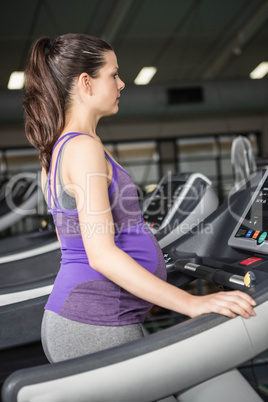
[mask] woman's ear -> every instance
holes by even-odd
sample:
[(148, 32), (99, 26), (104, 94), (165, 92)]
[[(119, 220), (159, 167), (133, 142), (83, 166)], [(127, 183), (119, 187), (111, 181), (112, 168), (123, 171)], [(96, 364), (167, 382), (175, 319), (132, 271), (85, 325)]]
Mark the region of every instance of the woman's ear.
[(81, 89), (91, 96), (93, 92), (92, 89), (92, 78), (86, 73), (81, 73), (78, 80), (78, 85), (79, 85)]

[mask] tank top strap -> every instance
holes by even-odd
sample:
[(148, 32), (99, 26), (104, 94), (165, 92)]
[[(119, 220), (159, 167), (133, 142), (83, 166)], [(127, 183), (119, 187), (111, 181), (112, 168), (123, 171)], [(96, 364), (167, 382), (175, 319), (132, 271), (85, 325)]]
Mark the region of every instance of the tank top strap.
[(51, 156), (51, 160), (52, 162), (52, 157), (55, 149), (57, 145), (61, 142), (62, 142), (59, 149), (56, 160), (53, 178), (53, 190), (52, 192), (51, 185), (51, 171), (52, 163), (50, 163), (50, 166), (48, 176), (48, 202), (49, 210), (53, 212), (53, 209), (51, 205), (51, 199), (53, 199), (53, 202), (56, 208), (57, 209), (61, 209), (57, 198), (56, 185), (57, 170), (58, 168), (59, 157), (65, 144), (71, 139), (81, 135), (85, 135), (94, 138), (94, 137), (89, 134), (85, 134), (76, 132), (71, 132), (64, 135), (58, 139), (54, 145)]
[(112, 179), (109, 187), (108, 190), (109, 198), (115, 190), (116, 184), (117, 186), (118, 176), (118, 170), (120, 170), (130, 177), (131, 177), (129, 173), (119, 164), (110, 156), (106, 150), (104, 150), (106, 158), (107, 158), (110, 163), (110, 164), (112, 167), (113, 174), (112, 175)]
[(104, 150), (105, 155), (110, 164), (112, 168), (112, 176), (110, 184), (108, 188), (108, 194), (110, 198), (111, 196), (115, 190), (116, 185), (118, 178), (118, 176), (116, 166), (117, 165), (116, 163), (110, 155)]

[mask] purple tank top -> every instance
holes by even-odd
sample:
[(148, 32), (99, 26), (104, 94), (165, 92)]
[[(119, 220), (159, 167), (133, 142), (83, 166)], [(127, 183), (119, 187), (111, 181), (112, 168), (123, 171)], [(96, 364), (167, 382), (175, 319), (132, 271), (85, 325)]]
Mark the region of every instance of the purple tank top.
[[(58, 154), (55, 167), (53, 192), (51, 189), (51, 165), (48, 176), (48, 202), (49, 210), (52, 214), (61, 242), (61, 266), (45, 308), (71, 320), (95, 325), (114, 326), (138, 323), (144, 322), (147, 313), (153, 305), (135, 296), (111, 281), (90, 266), (84, 247), (79, 224), (77, 209), (61, 209), (56, 194), (56, 174), (58, 166), (58, 159), (65, 142), (79, 135), (86, 135), (79, 133), (68, 133), (60, 138), (56, 143), (53, 150), (58, 143), (62, 142)], [(109, 200), (116, 231), (115, 236), (115, 244), (129, 255), (147, 270), (162, 279), (166, 281), (166, 268), (162, 252), (155, 238), (145, 223), (141, 214), (136, 189), (129, 174), (121, 167), (106, 153), (108, 159), (112, 167), (113, 173), (112, 181), (108, 189)], [(97, 226), (91, 230), (98, 230)], [(51, 198), (54, 204), (52, 209)]]

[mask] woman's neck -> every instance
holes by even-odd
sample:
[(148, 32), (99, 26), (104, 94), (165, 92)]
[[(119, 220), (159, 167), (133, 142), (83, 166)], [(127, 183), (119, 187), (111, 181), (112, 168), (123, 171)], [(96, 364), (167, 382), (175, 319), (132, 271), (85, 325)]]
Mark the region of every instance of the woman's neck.
[(97, 138), (96, 130), (99, 119), (95, 115), (88, 113), (88, 110), (83, 110), (82, 106), (81, 109), (77, 108), (71, 110), (66, 114), (65, 121), (65, 125), (61, 135), (71, 132), (78, 132), (91, 135)]

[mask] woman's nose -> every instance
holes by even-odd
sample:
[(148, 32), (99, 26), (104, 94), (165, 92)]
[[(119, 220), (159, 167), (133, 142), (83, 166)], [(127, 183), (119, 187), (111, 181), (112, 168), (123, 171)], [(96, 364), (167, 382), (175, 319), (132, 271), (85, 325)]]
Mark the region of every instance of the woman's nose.
[(121, 91), (125, 88), (125, 84), (120, 78), (119, 80), (119, 90)]

